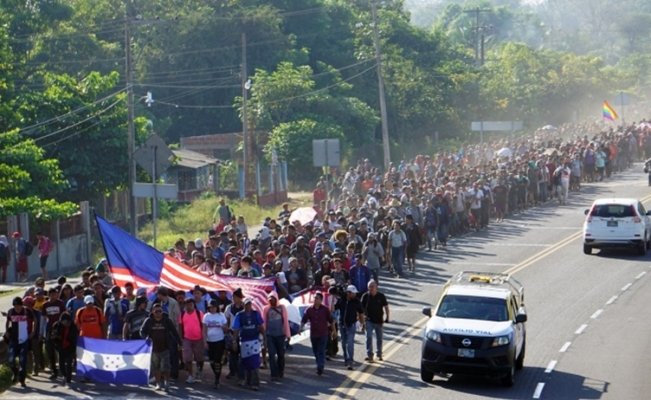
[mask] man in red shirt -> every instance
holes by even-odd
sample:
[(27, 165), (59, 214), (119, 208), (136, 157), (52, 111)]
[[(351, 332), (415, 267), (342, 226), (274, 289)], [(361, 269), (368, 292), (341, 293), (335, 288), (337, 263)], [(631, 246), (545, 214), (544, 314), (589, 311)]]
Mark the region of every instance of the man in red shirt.
[(323, 293), (317, 292), (314, 296), (314, 304), (306, 310), (301, 322), (301, 331), (305, 323), (310, 322), (310, 337), (313, 351), (317, 366), (317, 374), (322, 375), (324, 370), (326, 346), (328, 341), (328, 336), (335, 333), (334, 322), (329, 309), (322, 304), (323, 300)]

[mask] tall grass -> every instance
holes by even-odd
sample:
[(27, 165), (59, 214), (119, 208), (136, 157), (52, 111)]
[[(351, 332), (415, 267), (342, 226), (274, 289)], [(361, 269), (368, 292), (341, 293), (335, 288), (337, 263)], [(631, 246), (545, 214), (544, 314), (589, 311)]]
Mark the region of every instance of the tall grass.
[[(207, 238), (207, 232), (213, 225), (213, 216), (219, 204), (220, 198), (210, 194), (205, 194), (191, 203), (177, 208), (157, 221), (157, 248), (163, 250), (173, 246), (178, 239), (183, 238), (186, 242), (198, 238)], [(258, 206), (253, 201), (226, 200), (236, 216), (243, 216), (249, 228), (261, 225), (267, 216), (276, 218), (282, 207), (280, 205), (267, 208)], [(139, 230), (139, 237), (148, 244), (153, 244), (153, 228), (152, 223), (148, 223)], [(309, 193), (300, 193), (296, 196), (291, 196), (290, 202), (292, 207), (298, 207), (306, 205), (310, 201)]]

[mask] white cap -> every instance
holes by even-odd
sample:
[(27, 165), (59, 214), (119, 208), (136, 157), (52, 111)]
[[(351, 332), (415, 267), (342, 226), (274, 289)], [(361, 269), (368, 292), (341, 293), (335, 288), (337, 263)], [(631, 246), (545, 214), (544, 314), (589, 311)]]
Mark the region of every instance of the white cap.
[(201, 238), (197, 238), (196, 240), (195, 238), (194, 244), (195, 242), (195, 247), (199, 248), (203, 248), (203, 242)]
[(349, 293), (357, 294), (358, 292), (357, 288), (353, 285), (348, 285), (346, 289), (346, 292), (351, 292)]
[(86, 295), (84, 298), (84, 304), (94, 304), (94, 299), (92, 295)]

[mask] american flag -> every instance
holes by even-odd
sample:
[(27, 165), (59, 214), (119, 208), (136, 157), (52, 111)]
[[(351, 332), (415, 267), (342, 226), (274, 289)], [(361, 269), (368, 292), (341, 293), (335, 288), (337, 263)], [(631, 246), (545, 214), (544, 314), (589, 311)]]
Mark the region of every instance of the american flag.
[(275, 278), (248, 278), (217, 275), (210, 276), (192, 269), (177, 259), (161, 252), (132, 236), (127, 232), (96, 215), (96, 220), (111, 274), (116, 285), (123, 287), (128, 282), (133, 283), (135, 287), (143, 287), (151, 289), (158, 286), (163, 286), (171, 289), (188, 291), (198, 285), (210, 292), (220, 290), (232, 292), (240, 288), (246, 298), (250, 297), (253, 301), (256, 309), (261, 310), (267, 302), (267, 294), (274, 290)]

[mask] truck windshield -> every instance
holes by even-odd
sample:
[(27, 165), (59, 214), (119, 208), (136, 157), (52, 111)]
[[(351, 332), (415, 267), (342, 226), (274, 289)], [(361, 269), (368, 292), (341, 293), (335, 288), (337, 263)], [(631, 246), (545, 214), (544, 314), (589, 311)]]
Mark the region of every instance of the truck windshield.
[(507, 307), (505, 299), (473, 296), (451, 295), (446, 295), (442, 300), (436, 314), (437, 316), (447, 318), (454, 318), (480, 320), (495, 321), (505, 321), (509, 320)]

